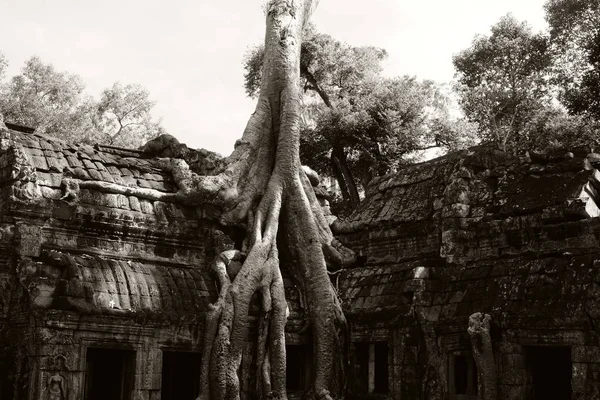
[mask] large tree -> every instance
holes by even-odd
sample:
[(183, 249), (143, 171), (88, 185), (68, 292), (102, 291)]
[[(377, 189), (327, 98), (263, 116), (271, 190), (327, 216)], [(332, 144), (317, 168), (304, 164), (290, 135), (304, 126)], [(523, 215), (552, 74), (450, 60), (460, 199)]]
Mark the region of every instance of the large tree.
[(282, 262), (298, 282), (305, 298), (314, 348), (313, 396), (320, 399), (340, 398), (344, 388), (344, 346), (346, 323), (339, 301), (328, 277), (327, 264), (343, 264), (351, 261), (352, 256), (336, 244), (307, 175), (301, 167), (299, 157), (301, 105), (300, 76), (300, 51), (303, 29), (312, 11), (313, 0), (294, 1), (270, 0), (265, 8), (267, 13), (263, 74), (256, 109), (234, 151), (225, 161), (221, 172), (213, 176), (199, 176), (190, 172), (186, 164), (173, 162), (173, 173), (188, 201), (215, 201), (223, 208), (222, 224), (245, 226), (245, 239), (240, 248), (226, 250), (218, 256), (214, 266), (219, 285), (219, 298), (207, 315), (201, 382), (201, 398), (236, 399), (240, 397), (240, 382), (238, 376), (248, 336), (250, 300), (259, 292), (261, 309), (257, 355), (260, 384), (263, 397), (286, 398), (285, 330), (287, 308), (280, 266)]
[(0, 109), (6, 121), (24, 125), (35, 128), (38, 132), (43, 133), (50, 131), (61, 132), (73, 129), (71, 123), (75, 120), (73, 116), (77, 114), (84, 86), (80, 78), (75, 75), (56, 71), (52, 65), (43, 63), (39, 58), (34, 56), (27, 60), (20, 74), (15, 76), (6, 84), (2, 86), (0, 93)]
[[(149, 98), (148, 91), (139, 85), (123, 85), (116, 83), (110, 88), (104, 90), (99, 101), (83, 94), (84, 86), (80, 77), (66, 72), (59, 72), (51, 65), (34, 56), (27, 60), (20, 73), (4, 83), (0, 84), (0, 111), (6, 121), (34, 128), (37, 132), (59, 137), (66, 140), (93, 144), (97, 143), (127, 147), (136, 147), (164, 132), (160, 121), (155, 121), (150, 114), (154, 104)], [(0, 83), (2, 82), (3, 70), (7, 63), (4, 57), (0, 54)]]
[(447, 105), (448, 98), (433, 81), (420, 81), (412, 77), (405, 76), (397, 78), (377, 78), (356, 85), (352, 93), (336, 99), (335, 106), (326, 106), (322, 103), (316, 105), (312, 123), (303, 126), (301, 153), (302, 159), (315, 170), (336, 178), (344, 195), (347, 191), (352, 208), (356, 207), (358, 202), (357, 188), (364, 188), (373, 177), (397, 170), (401, 165), (412, 162), (420, 151), (435, 147), (458, 148), (463, 144), (465, 130), (460, 126), (454, 126)]
[(560, 106), (549, 106), (534, 114), (531, 119), (527, 122), (527, 130), (531, 144), (527, 150), (531, 150), (544, 152), (556, 149), (572, 149), (583, 146), (590, 146), (594, 149), (600, 148), (600, 137), (598, 134), (598, 122), (583, 115), (574, 115), (570, 114)]
[[(300, 83), (303, 94), (303, 124), (302, 147), (305, 153), (320, 148), (326, 143), (318, 133), (310, 131), (314, 126), (313, 122), (322, 109), (322, 105), (332, 110), (337, 109), (340, 101), (347, 103), (349, 97), (358, 94), (363, 83), (377, 78), (382, 69), (380, 62), (388, 56), (385, 50), (371, 46), (354, 47), (336, 40), (331, 36), (317, 32), (313, 25), (308, 24), (304, 29), (304, 39), (301, 47), (300, 70)], [(360, 201), (357, 186), (348, 161), (348, 155), (344, 143), (331, 140), (334, 146), (326, 145), (326, 151), (329, 162), (325, 165), (316, 157), (310, 156), (310, 162), (319, 172), (331, 172), (338, 182), (344, 198), (354, 206)], [(244, 62), (246, 91), (251, 96), (256, 96), (263, 75), (264, 53), (264, 45), (259, 45), (250, 51)]]
[[(406, 156), (417, 150), (438, 146), (454, 147), (459, 144), (457, 129), (451, 129), (448, 100), (439, 86), (430, 81), (419, 81), (412, 77), (386, 78), (381, 77), (382, 62), (387, 56), (385, 50), (371, 46), (355, 47), (339, 41), (328, 35), (317, 32), (313, 25), (304, 30), (305, 39), (301, 47), (300, 70), (303, 105), (301, 145), (301, 160), (319, 172), (337, 179), (344, 202), (354, 209), (360, 201), (359, 191), (373, 176), (392, 171), (400, 164), (408, 161)], [(249, 52), (244, 62), (246, 92), (254, 97), (261, 80), (264, 51), (264, 46), (257, 46)]]
[(130, 147), (134, 144), (144, 142), (159, 135), (164, 132), (160, 120), (156, 121), (152, 118), (151, 111), (155, 104), (149, 97), (149, 92), (139, 84), (128, 84), (124, 86), (117, 82), (112, 87), (104, 90), (101, 95), (100, 99), (92, 113), (97, 134), (97, 140), (106, 144)]
[(547, 106), (548, 94), (548, 69), (551, 62), (547, 38), (542, 34), (535, 34), (527, 24), (517, 21), (510, 13), (492, 27), (490, 36), (477, 36), (469, 48), (456, 55), (453, 60), (458, 81), (457, 87), (462, 108), (469, 119), (478, 123), (481, 130), (482, 139), (496, 142), (501, 149), (516, 152), (525, 149), (529, 146), (527, 123), (536, 113)]
[(1, 51), (0, 54), (0, 83), (4, 77), (8, 63), (6, 59), (6, 57)]
[(560, 88), (560, 97), (571, 113), (586, 115), (600, 121), (600, 3), (596, 0), (550, 0), (545, 4), (546, 18), (550, 27), (550, 32), (554, 61), (554, 76)]

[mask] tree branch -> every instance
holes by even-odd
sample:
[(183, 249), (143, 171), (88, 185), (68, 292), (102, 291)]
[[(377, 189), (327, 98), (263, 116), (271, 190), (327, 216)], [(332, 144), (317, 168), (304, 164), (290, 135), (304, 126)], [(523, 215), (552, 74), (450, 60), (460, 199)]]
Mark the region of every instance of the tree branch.
[(333, 109), (333, 107), (331, 103), (328, 95), (320, 86), (316, 80), (314, 76), (308, 69), (308, 67), (301, 65), (300, 72), (307, 80), (312, 86), (312, 87), (319, 95), (325, 104), (328, 108)]

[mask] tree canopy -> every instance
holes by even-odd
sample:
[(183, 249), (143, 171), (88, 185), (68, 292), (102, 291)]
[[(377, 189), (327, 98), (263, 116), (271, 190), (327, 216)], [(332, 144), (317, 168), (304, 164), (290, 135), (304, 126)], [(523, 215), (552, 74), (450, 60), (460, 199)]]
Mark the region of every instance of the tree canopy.
[(600, 6), (598, 2), (585, 0), (548, 0), (545, 6), (546, 16), (550, 28), (548, 33), (534, 33), (526, 23), (518, 21), (510, 14), (504, 17), (492, 27), (490, 36), (476, 36), (471, 46), (453, 58), (458, 83), (456, 88), (463, 111), (469, 119), (478, 123), (480, 127), (479, 136), (482, 140), (496, 142), (500, 148), (515, 153), (523, 153), (529, 150), (545, 150), (560, 147), (564, 148), (582, 145), (599, 145), (597, 133), (600, 116), (600, 28)]
[[(303, 162), (322, 174), (334, 177), (338, 183), (345, 200), (354, 207), (360, 202), (359, 191), (374, 176), (395, 170), (398, 166), (409, 161), (416, 151), (438, 146), (455, 148), (471, 143), (472, 130), (468, 124), (458, 123), (451, 117), (449, 107), (450, 97), (441, 86), (431, 81), (420, 81), (413, 77), (385, 78), (381, 76), (382, 62), (388, 56), (385, 50), (371, 46), (355, 47), (339, 41), (328, 35), (318, 32), (310, 25), (304, 32), (305, 38), (301, 48), (300, 71), (303, 96), (303, 118), (301, 142), (301, 155)], [(261, 69), (264, 55), (262, 46), (257, 46), (249, 52), (244, 62), (246, 92), (253, 97), (262, 77)]]
[(468, 118), (479, 125), (481, 139), (494, 141), (504, 150), (515, 151), (528, 146), (531, 139), (526, 126), (536, 113), (548, 104), (549, 96), (548, 69), (551, 63), (547, 37), (540, 33), (534, 33), (526, 23), (517, 21), (510, 13), (491, 28), (491, 36), (477, 36), (470, 47), (456, 55), (453, 59), (458, 83), (457, 88), (462, 108)]
[(301, 154), (308, 165), (320, 172), (335, 176), (340, 181), (349, 181), (346, 177), (339, 177), (334, 164), (338, 159), (347, 164), (358, 185), (365, 186), (373, 177), (393, 171), (402, 165), (414, 160), (416, 151), (441, 146), (448, 148), (457, 148), (469, 142), (468, 136), (462, 136), (468, 130), (453, 126), (446, 104), (447, 98), (438, 85), (431, 81), (420, 81), (412, 77), (405, 76), (396, 78), (381, 78), (361, 83), (355, 87), (355, 91), (344, 98), (338, 99), (335, 108), (319, 105), (314, 115), (314, 123), (304, 126), (302, 140)]
[(149, 99), (149, 92), (139, 84), (131, 84), (123, 85), (116, 81), (112, 87), (104, 90), (95, 109), (95, 125), (100, 136), (98, 139), (105, 143), (130, 146), (134, 143), (142, 143), (165, 132), (159, 121), (153, 121), (151, 111), (155, 103)]
[(595, 0), (550, 0), (545, 4), (546, 18), (550, 28), (550, 34), (554, 58), (554, 78), (560, 89), (560, 98), (571, 113), (586, 115), (600, 121), (600, 3)]
[(0, 111), (6, 121), (34, 128), (38, 132), (56, 136), (66, 140), (92, 144), (97, 143), (127, 147), (136, 147), (164, 132), (160, 122), (152, 119), (151, 110), (154, 104), (149, 98), (149, 92), (139, 85), (132, 84), (122, 85), (118, 82), (103, 91), (99, 101), (84, 94), (85, 86), (79, 76), (65, 72), (59, 72), (50, 64), (45, 64), (42, 60), (35, 56), (27, 60), (20, 73), (5, 82), (2, 79), (3, 66), (7, 65), (5, 58), (0, 55)]
[(4, 80), (5, 71), (8, 65), (8, 60), (7, 62), (6, 57), (1, 51), (0, 53), (0, 82), (3, 78)]

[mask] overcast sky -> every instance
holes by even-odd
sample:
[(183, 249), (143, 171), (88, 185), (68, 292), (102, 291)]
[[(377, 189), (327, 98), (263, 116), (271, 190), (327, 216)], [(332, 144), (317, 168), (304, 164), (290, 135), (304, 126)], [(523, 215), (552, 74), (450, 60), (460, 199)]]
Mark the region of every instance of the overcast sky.
[[(75, 73), (82, 77), (89, 93), (97, 97), (101, 91), (116, 81), (123, 83), (140, 83), (148, 89), (157, 104), (152, 114), (163, 117), (163, 124), (170, 133), (191, 147), (202, 147), (228, 155), (236, 139), (240, 137), (255, 104), (244, 93), (241, 61), (247, 49), (263, 40), (264, 30), (263, 0), (172, 0), (168, 2), (155, 0), (0, 0), (0, 49), (10, 61), (9, 76), (18, 72), (27, 58), (36, 54), (45, 62), (53, 64), (57, 70)], [(506, 13), (511, 12), (520, 20), (527, 20), (535, 30), (544, 30), (543, 0), (321, 0), (312, 20), (320, 31), (353, 45), (371, 45), (384, 48), (389, 52), (385, 73), (390, 76), (407, 74), (448, 83), (453, 78), (452, 55), (469, 46), (475, 34), (483, 34)]]

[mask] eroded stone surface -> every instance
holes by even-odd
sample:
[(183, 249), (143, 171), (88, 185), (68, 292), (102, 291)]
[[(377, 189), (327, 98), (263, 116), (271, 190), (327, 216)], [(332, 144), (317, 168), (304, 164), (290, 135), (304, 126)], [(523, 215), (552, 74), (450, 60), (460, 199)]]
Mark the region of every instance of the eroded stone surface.
[[(368, 187), (366, 200), (346, 222), (326, 213), (341, 242), (358, 253), (357, 265), (331, 274), (349, 322), (351, 344), (350, 395), (366, 395), (387, 364), (387, 396), (391, 398), (451, 397), (456, 389), (453, 359), (472, 356), (472, 340), (467, 331), (471, 314), (490, 315), (489, 335), (498, 379), (498, 399), (523, 399), (533, 394), (531, 348), (568, 348), (570, 373), (573, 399), (599, 398), (600, 350), (597, 329), (600, 323), (600, 224), (597, 194), (600, 187), (600, 174), (595, 168), (598, 156), (585, 149), (513, 158), (484, 145), (406, 168), (395, 174), (375, 179)], [(217, 293), (208, 267), (216, 254), (239, 241), (239, 233), (219, 225), (220, 209), (216, 204), (182, 203), (174, 177), (165, 165), (185, 159), (191, 170), (209, 175), (220, 168), (220, 157), (167, 140), (155, 143), (139, 151), (100, 146), (74, 145), (28, 132), (0, 128), (0, 376), (12, 385), (17, 399), (38, 399), (48, 395), (49, 385), (56, 389), (59, 377), (69, 384), (69, 399), (83, 398), (88, 348), (106, 347), (134, 352), (133, 399), (160, 399), (164, 351), (202, 352), (204, 314)], [(284, 267), (283, 275), (290, 314), (286, 328), (286, 342), (297, 347), (311, 344), (304, 318), (307, 306), (295, 282)], [(252, 371), (254, 338), (252, 333), (242, 368)], [(328, 195), (321, 186), (314, 187), (321, 206), (328, 210)], [(242, 385), (249, 398), (255, 393), (253, 380)], [(134, 189), (122, 192), (109, 185)]]
[[(9, 390), (19, 399), (60, 398), (75, 400), (84, 397), (87, 349), (106, 348), (134, 352), (135, 373), (131, 381), (134, 399), (159, 399), (161, 389), (162, 349), (201, 353), (204, 328), (204, 315), (216, 298), (216, 286), (209, 265), (223, 246), (231, 246), (233, 242), (218, 221), (220, 210), (215, 204), (184, 204), (171, 171), (167, 167), (170, 157), (185, 156), (195, 168), (204, 172), (218, 168), (219, 157), (179, 145), (180, 155), (164, 149), (140, 151), (102, 146), (76, 145), (21, 130), (0, 128), (0, 305), (0, 397), (9, 396)], [(290, 314), (288, 329), (290, 342), (303, 342), (298, 333), (304, 326), (304, 309), (295, 284), (284, 270)], [(68, 385), (68, 392), (59, 392), (60, 384)], [(57, 367), (55, 360), (61, 360), (65, 366)], [(252, 385), (247, 383), (247, 391), (253, 392)]]
[[(481, 146), (405, 168), (397, 173), (375, 179), (368, 187), (366, 199), (348, 220), (333, 225), (341, 241), (358, 253), (361, 267), (342, 271), (339, 277), (339, 289), (355, 340), (364, 340), (374, 330), (393, 347), (394, 354), (390, 362), (391, 382), (401, 381), (389, 387), (393, 398), (418, 398), (424, 395), (428, 379), (439, 380), (443, 395), (453, 395), (451, 362), (457, 354), (473, 355), (467, 330), (469, 315), (482, 312), (492, 317), (491, 337), (498, 374), (498, 399), (522, 399), (533, 394), (532, 363), (528, 355), (529, 346), (565, 346), (572, 351), (572, 391), (577, 398), (590, 399), (597, 395), (599, 364), (574, 351), (584, 346), (592, 352), (599, 349), (597, 327), (599, 323), (600, 231), (597, 190), (600, 186), (600, 176), (590, 163), (589, 149), (558, 154), (537, 154), (527, 158), (510, 157), (492, 148)], [(428, 362), (439, 352), (444, 370), (433, 377), (418, 376)], [(427, 278), (415, 275), (414, 271), (427, 271)], [(428, 342), (428, 333), (435, 332), (435, 340)], [(419, 306), (412, 304), (418, 291)], [(398, 335), (411, 339), (397, 340)]]

